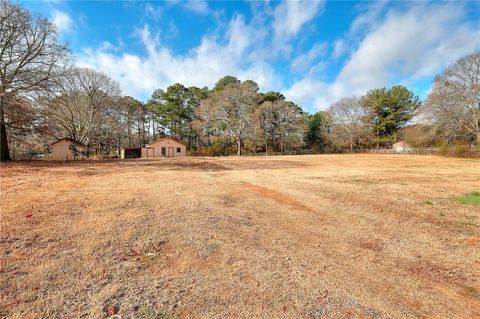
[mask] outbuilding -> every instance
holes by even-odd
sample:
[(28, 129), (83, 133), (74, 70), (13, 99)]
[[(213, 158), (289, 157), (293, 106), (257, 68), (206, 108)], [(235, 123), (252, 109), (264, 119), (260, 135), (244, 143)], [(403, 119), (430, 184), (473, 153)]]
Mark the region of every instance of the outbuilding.
[(127, 148), (121, 149), (121, 154), (120, 154), (122, 159), (129, 158), (145, 158), (152, 157), (154, 156), (154, 152), (153, 148), (148, 147), (144, 147), (142, 148)]
[(52, 154), (51, 158), (54, 160), (74, 160), (85, 157), (86, 151), (87, 146), (81, 143), (69, 138), (63, 138), (51, 144), (52, 150)]
[(153, 153), (155, 157), (182, 157), (186, 156), (186, 144), (185, 144), (179, 140), (172, 138), (167, 137), (165, 138), (160, 138), (146, 146), (149, 148), (153, 148)]
[(413, 151), (413, 149), (409, 144), (404, 141), (399, 141), (401, 142), (394, 143), (392, 146), (392, 150), (398, 153), (402, 153), (409, 152)]

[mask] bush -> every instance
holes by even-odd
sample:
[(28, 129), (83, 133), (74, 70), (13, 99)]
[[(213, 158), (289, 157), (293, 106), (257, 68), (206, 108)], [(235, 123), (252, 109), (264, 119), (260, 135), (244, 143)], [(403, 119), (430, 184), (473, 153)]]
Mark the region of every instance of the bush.
[(463, 141), (457, 141), (452, 144), (446, 142), (442, 142), (439, 146), (437, 152), (439, 155), (455, 157), (480, 157), (479, 145), (473, 147), (467, 143)]
[(210, 145), (206, 147), (202, 147), (196, 150), (191, 152), (191, 155), (196, 156), (226, 156), (236, 154), (236, 145), (230, 140), (226, 138), (219, 137), (214, 139)]
[(453, 145), (452, 152), (452, 156), (457, 157), (465, 157), (470, 155), (473, 151), (469, 145), (465, 143), (457, 143)]

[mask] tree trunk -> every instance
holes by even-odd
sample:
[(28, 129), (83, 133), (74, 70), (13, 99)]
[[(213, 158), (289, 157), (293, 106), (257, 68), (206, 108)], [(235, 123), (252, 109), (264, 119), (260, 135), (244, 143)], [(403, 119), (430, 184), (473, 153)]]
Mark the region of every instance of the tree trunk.
[(240, 156), (241, 156), (241, 141), (238, 137), (237, 139), (237, 155)]
[(265, 140), (265, 151), (267, 157), (268, 155), (268, 142), (266, 138)]
[(379, 149), (379, 131), (377, 128), (377, 137), (376, 141), (377, 139), (376, 144), (376, 148)]
[(5, 120), (4, 111), (4, 97), (0, 97), (0, 129), (1, 133), (0, 142), (1, 151), (0, 158), (0, 162), (9, 161), (11, 160), (9, 150)]

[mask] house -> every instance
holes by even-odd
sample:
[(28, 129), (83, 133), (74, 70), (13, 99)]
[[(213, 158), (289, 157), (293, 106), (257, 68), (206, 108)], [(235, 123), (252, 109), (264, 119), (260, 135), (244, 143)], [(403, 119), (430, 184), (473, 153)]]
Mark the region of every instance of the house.
[(186, 156), (186, 145), (182, 142), (176, 139), (172, 138), (161, 138), (144, 147), (140, 148), (125, 148), (121, 150), (121, 159), (130, 158), (138, 158), (161, 157), (181, 157)]
[(155, 157), (181, 157), (186, 156), (186, 144), (185, 144), (179, 140), (172, 138), (160, 138), (146, 146), (149, 148), (153, 148), (154, 149), (153, 153)]
[(392, 146), (392, 150), (398, 153), (410, 152), (414, 150), (413, 149), (409, 144), (404, 141), (399, 141), (401, 142), (394, 143)]
[(85, 157), (86, 150), (87, 146), (72, 139), (68, 138), (63, 138), (51, 144), (52, 150), (52, 154), (51, 158), (55, 160), (74, 160)]

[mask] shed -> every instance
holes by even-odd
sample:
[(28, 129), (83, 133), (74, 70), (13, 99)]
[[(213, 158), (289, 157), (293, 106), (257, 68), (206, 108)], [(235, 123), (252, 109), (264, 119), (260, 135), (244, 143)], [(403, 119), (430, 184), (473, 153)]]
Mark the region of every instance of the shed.
[(148, 148), (152, 148), (154, 149), (153, 153), (155, 157), (182, 157), (186, 156), (186, 144), (185, 144), (179, 140), (169, 137), (161, 138), (147, 145)]
[(394, 152), (400, 152), (398, 153), (405, 152), (409, 152), (413, 150), (413, 149), (409, 144), (404, 141), (400, 141), (398, 142), (393, 144), (392, 146), (392, 150), (396, 151)]
[(63, 138), (51, 144), (52, 148), (52, 159), (57, 160), (74, 160), (85, 157), (85, 154), (87, 146), (81, 143), (69, 138)]
[(149, 147), (145, 147), (141, 148), (127, 148), (121, 149), (121, 157), (122, 159), (129, 158), (145, 158), (152, 157), (154, 156), (154, 152), (153, 148)]

